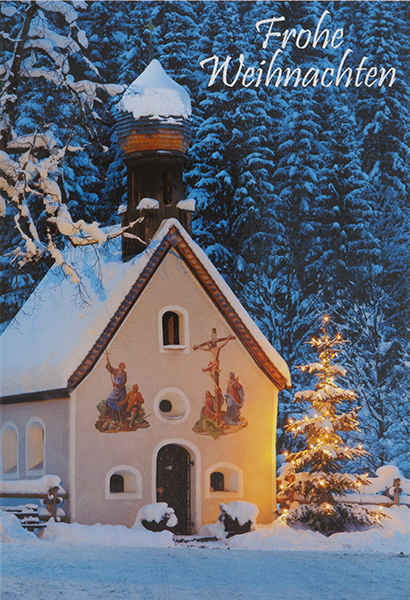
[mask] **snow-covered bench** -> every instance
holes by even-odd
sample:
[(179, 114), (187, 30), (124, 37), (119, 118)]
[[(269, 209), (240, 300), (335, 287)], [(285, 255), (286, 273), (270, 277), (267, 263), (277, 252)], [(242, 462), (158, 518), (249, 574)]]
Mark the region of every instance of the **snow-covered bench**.
[(33, 520), (36, 513), (38, 522), (46, 522), (50, 517), (57, 521), (65, 517), (65, 513), (58, 505), (68, 498), (68, 495), (62, 487), (60, 477), (53, 475), (46, 475), (37, 480), (18, 480), (0, 481), (0, 499), (18, 499), (33, 500), (37, 499), (41, 501), (42, 507), (33, 504), (29, 504), (13, 507), (6, 507), (0, 506), (0, 509), (6, 512), (13, 512), (20, 520), (23, 526), (26, 518), (25, 514)]
[(27, 504), (12, 507), (2, 506), (1, 510), (5, 512), (10, 513), (16, 516), (19, 520), (22, 527), (32, 532), (36, 529), (40, 529), (46, 527), (46, 523), (40, 520), (38, 510), (38, 506), (33, 504)]

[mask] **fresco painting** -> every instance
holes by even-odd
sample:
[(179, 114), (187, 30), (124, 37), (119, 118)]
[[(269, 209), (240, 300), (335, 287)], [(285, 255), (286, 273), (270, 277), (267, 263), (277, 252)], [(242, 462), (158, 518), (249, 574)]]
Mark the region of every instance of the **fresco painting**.
[(106, 399), (98, 403), (97, 408), (100, 414), (95, 424), (97, 430), (104, 433), (111, 433), (123, 431), (135, 431), (142, 428), (146, 428), (150, 426), (147, 420), (143, 406), (145, 402), (137, 384), (133, 384), (131, 390), (127, 390), (127, 377), (126, 366), (124, 362), (120, 362), (117, 369), (112, 366), (107, 352), (107, 359), (106, 368), (110, 374), (112, 390)]
[(194, 346), (193, 351), (200, 350), (209, 352), (211, 357), (207, 367), (201, 369), (204, 373), (208, 372), (213, 382), (213, 393), (208, 390), (205, 393), (205, 400), (198, 420), (193, 427), (193, 432), (203, 435), (210, 435), (214, 440), (218, 440), (221, 436), (237, 432), (247, 426), (247, 420), (240, 415), (245, 402), (245, 393), (243, 388), (234, 372), (229, 373), (225, 396), (220, 387), (220, 352), (235, 336), (229, 335), (222, 338), (218, 338), (216, 329), (213, 327), (210, 340)]

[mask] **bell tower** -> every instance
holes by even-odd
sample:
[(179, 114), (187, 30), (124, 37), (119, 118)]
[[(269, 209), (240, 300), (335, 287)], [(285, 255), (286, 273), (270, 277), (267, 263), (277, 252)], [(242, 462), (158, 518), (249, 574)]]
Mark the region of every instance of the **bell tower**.
[(183, 169), (186, 158), (186, 152), (191, 139), (191, 105), (188, 93), (166, 74), (158, 60), (154, 58), (143, 72), (127, 89), (118, 105), (119, 113), (116, 124), (116, 130), (119, 144), (125, 156), (128, 186), (127, 210), (122, 213), (122, 226), (134, 223), (130, 231), (131, 237), (123, 237), (123, 259), (127, 260), (144, 250), (150, 242), (164, 219), (175, 218), (191, 233), (191, 214), (194, 209), (192, 200), (184, 200)]

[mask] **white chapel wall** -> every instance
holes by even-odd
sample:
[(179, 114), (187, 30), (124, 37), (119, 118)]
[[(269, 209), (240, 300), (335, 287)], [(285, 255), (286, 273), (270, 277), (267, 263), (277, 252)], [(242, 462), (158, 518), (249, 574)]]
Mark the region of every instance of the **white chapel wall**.
[(68, 399), (59, 399), (3, 405), (0, 409), (0, 419), (1, 423), (12, 422), (16, 430), (17, 446), (17, 466), (14, 476), (10, 475), (2, 478), (37, 479), (46, 474), (58, 475), (61, 479), (63, 487), (68, 488), (68, 454), (69, 403)]
[[(76, 391), (77, 402), (75, 427), (76, 462), (74, 469), (75, 476), (76, 520), (85, 523), (97, 522), (132, 525), (140, 506), (151, 503), (155, 495), (155, 484), (152, 472), (153, 458), (157, 449), (169, 439), (185, 440), (186, 448), (197, 447), (201, 460), (192, 466), (192, 512), (196, 530), (202, 523), (216, 521), (221, 497), (210, 495), (206, 475), (213, 466), (222, 462), (233, 466), (233, 470), (243, 474), (238, 490), (224, 495), (224, 501), (243, 499), (256, 503), (260, 510), (260, 522), (271, 522), (275, 482), (274, 467), (275, 423), (277, 392), (275, 387), (259, 369), (238, 340), (230, 340), (220, 353), (220, 387), (225, 394), (229, 372), (234, 372), (245, 391), (245, 402), (241, 412), (248, 425), (237, 432), (217, 438), (193, 432), (193, 427), (199, 419), (205, 400), (205, 392), (213, 387), (209, 372), (203, 371), (209, 363), (209, 353), (201, 350), (194, 351), (192, 347), (210, 339), (211, 329), (216, 328), (219, 338), (233, 334), (224, 318), (177, 254), (171, 251), (167, 256), (108, 347), (110, 361), (116, 368), (122, 361), (126, 364), (127, 385), (130, 389), (136, 383), (145, 401), (144, 408), (149, 426), (135, 431), (101, 432), (96, 429), (95, 424), (99, 416), (97, 405), (109, 395), (112, 387), (110, 375), (105, 367), (106, 355), (101, 357), (93, 370)], [(106, 475), (121, 465), (136, 469), (141, 475), (142, 498), (138, 499), (124, 495), (112, 502), (106, 498)], [(164, 349), (159, 342), (162, 312), (168, 307), (179, 307), (188, 331), (184, 333), (184, 348)], [(158, 408), (160, 400), (168, 395), (179, 406), (173, 418), (167, 418)]]

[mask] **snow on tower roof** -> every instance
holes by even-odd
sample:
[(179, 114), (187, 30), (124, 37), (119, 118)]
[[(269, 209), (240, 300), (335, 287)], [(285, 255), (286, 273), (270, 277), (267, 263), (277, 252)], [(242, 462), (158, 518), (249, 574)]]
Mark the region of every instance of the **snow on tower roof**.
[(191, 104), (189, 95), (183, 87), (178, 84), (170, 77), (166, 73), (158, 60), (153, 59), (143, 72), (127, 89), (117, 106), (120, 111), (132, 113), (135, 119), (143, 117), (149, 117), (155, 119), (171, 118), (169, 117), (189, 119), (191, 113)]
[(148, 284), (149, 276), (160, 264), (164, 254), (173, 248), (179, 250), (182, 258), (189, 264), (243, 344), (259, 366), (280, 389), (290, 384), (289, 370), (286, 363), (266, 339), (203, 251), (199, 248), (177, 220), (169, 219), (163, 222), (147, 250), (126, 263), (122, 262), (120, 238), (112, 240), (99, 249), (89, 246), (71, 248), (70, 262), (78, 272), (81, 280), (83, 301), (78, 297), (78, 289), (61, 272), (56, 266), (52, 267), (0, 338), (0, 350), (2, 369), (0, 396), (5, 397), (74, 389), (90, 372), (139, 296)]

